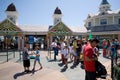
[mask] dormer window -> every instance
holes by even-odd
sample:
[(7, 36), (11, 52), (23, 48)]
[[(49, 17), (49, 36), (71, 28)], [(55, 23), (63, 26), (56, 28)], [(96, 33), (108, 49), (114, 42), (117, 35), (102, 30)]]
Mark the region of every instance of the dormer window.
[(10, 17), (10, 20), (13, 21), (14, 20), (13, 17)]
[(59, 20), (56, 21), (59, 22)]
[(91, 18), (91, 16), (89, 14), (87, 18)]
[(118, 24), (120, 24), (120, 17), (118, 20)]
[(120, 10), (119, 13), (120, 15)]
[(101, 15), (105, 15), (105, 12), (104, 12), (102, 13), (101, 14)]
[(106, 25), (107, 23), (107, 19), (101, 19), (100, 22), (101, 25)]
[(88, 22), (88, 27), (91, 27), (91, 22)]

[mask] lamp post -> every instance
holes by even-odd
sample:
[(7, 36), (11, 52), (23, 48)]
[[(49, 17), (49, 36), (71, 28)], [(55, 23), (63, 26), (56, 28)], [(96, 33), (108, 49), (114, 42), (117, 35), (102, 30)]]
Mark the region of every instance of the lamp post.
[(7, 51), (7, 63), (8, 61), (8, 42), (7, 39), (8, 40), (6, 35), (6, 41)]
[(6, 41), (7, 53), (7, 63), (8, 61), (8, 39), (12, 38), (10, 37), (12, 36), (8, 35), (8, 30), (6, 33)]

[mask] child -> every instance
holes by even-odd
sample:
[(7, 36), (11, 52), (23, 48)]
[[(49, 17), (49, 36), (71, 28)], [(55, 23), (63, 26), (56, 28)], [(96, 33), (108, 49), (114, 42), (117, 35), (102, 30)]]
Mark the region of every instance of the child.
[(39, 48), (37, 45), (35, 48), (36, 53), (34, 54), (36, 55), (34, 63), (33, 72), (35, 69), (36, 62), (37, 60), (40, 66), (40, 69), (42, 69), (42, 64), (40, 62), (40, 51), (38, 50)]
[(68, 46), (65, 46), (63, 51), (65, 63), (65, 68), (68, 68), (67, 62), (69, 55), (68, 57), (69, 53), (68, 50)]
[(23, 50), (23, 60), (24, 72), (27, 72), (28, 74), (30, 65), (30, 60), (28, 52), (28, 48), (27, 44), (26, 44)]

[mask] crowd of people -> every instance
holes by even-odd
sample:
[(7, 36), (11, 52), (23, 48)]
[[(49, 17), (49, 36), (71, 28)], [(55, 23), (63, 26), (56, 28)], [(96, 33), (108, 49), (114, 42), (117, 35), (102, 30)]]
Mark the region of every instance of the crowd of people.
[[(52, 42), (51, 47), (53, 48), (54, 52), (54, 60), (56, 60), (56, 56), (57, 56), (59, 51), (57, 50), (60, 50), (61, 55), (62, 65), (65, 65), (64, 68), (68, 68), (68, 60), (70, 60), (70, 62), (73, 62), (73, 66), (75, 66), (79, 64), (80, 62), (81, 64), (81, 68), (84, 68), (85, 70), (86, 75), (85, 80), (96, 80), (96, 61), (98, 61), (98, 58), (100, 54), (99, 51), (99, 40), (95, 38), (93, 39), (91, 39), (87, 41), (84, 40), (84, 41), (80, 39), (80, 40), (75, 39), (72, 41), (73, 42), (68, 44), (67, 41), (61, 41), (58, 46), (56, 41), (54, 41)], [(117, 64), (117, 53), (119, 52), (117, 52), (119, 44), (119, 43), (117, 39), (107, 40), (104, 39), (102, 42), (103, 46), (102, 44), (103, 50), (103, 57), (110, 58), (112, 57), (114, 59), (114, 63)], [(72, 66), (71, 67), (72, 69)]]
[[(81, 68), (85, 69), (85, 80), (96, 80), (96, 61), (98, 61), (98, 58), (100, 54), (99, 51), (99, 40), (95, 38), (93, 39), (89, 39), (88, 41), (80, 39), (76, 39), (74, 38), (72, 42), (71, 40), (71, 43), (66, 42), (68, 41), (61, 40), (59, 43), (55, 40), (53, 40), (52, 44), (51, 42), (51, 46), (54, 52), (54, 61), (58, 60), (57, 59), (56, 55), (57, 57), (60, 51), (61, 57), (61, 63), (62, 67), (64, 64), (64, 68), (68, 69), (68, 62), (74, 63), (72, 64), (74, 65), (69, 68), (72, 68), (76, 66), (80, 63), (81, 64)], [(111, 41), (109, 40), (103, 40), (102, 44), (103, 50), (103, 57), (112, 57), (114, 60), (115, 64), (117, 64), (117, 53), (119, 52), (117, 52), (119, 44), (119, 43), (117, 39), (112, 39)], [(28, 52), (28, 48), (26, 45), (23, 51), (23, 64), (25, 72), (29, 72), (30, 62), (30, 60)], [(35, 68), (36, 62), (37, 60), (40, 66), (39, 70), (43, 68), (41, 63), (40, 60), (40, 53), (39, 48), (37, 45), (35, 48), (35, 59), (34, 63), (32, 71), (33, 70), (34, 72)]]

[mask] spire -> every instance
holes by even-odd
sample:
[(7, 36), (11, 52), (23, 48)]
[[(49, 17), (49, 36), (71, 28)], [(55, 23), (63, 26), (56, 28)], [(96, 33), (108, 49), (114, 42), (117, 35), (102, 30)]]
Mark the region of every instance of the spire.
[(53, 15), (53, 23), (54, 25), (62, 21), (62, 14), (61, 10), (57, 7), (56, 8)]
[(107, 0), (102, 0), (101, 5), (104, 5), (109, 4)]
[(57, 7), (54, 12), (54, 14), (62, 14), (61, 10)]
[(14, 4), (12, 3), (7, 7), (6, 11), (16, 11), (16, 8)]
[(18, 13), (14, 4), (12, 2), (7, 8), (5, 12), (6, 12), (7, 18), (17, 25), (18, 24), (17, 19), (18, 21)]
[(102, 0), (102, 1), (99, 7), (99, 11), (103, 13), (103, 12), (110, 11), (112, 9), (110, 8), (111, 6), (108, 2), (107, 0)]

